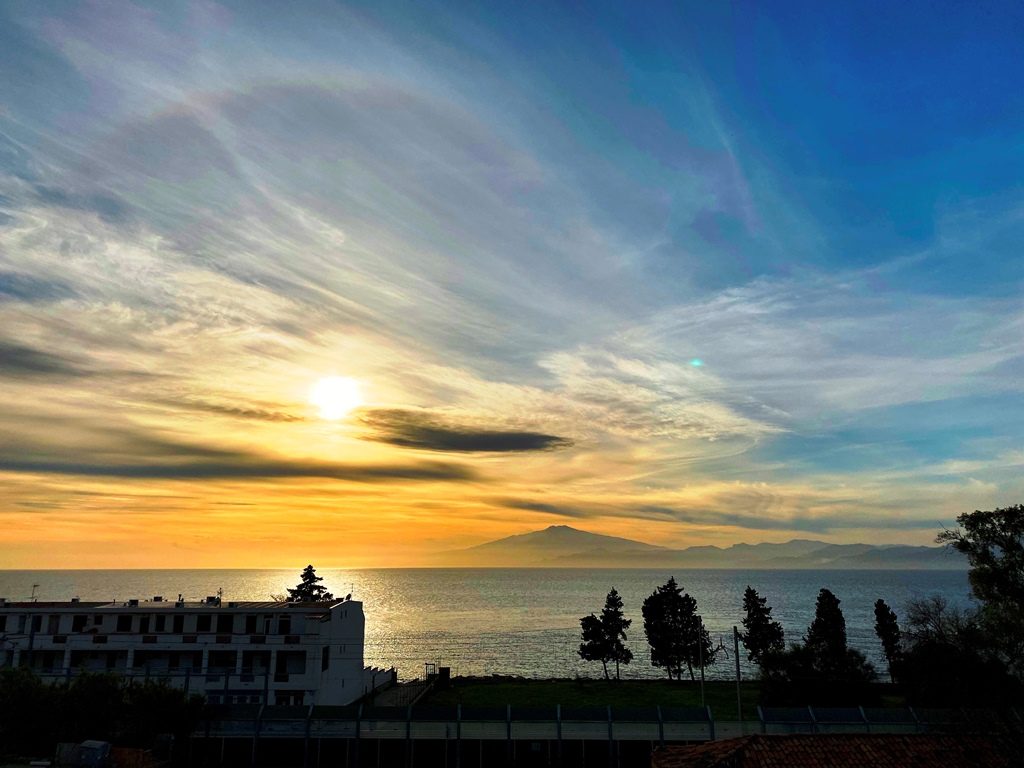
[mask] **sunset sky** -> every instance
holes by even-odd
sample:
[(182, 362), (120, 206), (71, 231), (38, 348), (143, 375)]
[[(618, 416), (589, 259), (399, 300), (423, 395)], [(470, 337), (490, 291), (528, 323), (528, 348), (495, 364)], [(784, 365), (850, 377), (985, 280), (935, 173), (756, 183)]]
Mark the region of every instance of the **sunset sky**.
[(977, 3), (213, 3), (0, 3), (0, 568), (412, 566), (430, 554), (558, 523), (668, 546), (816, 538), (834, 542), (927, 543), (960, 512), (1024, 502), (1024, 88), (1024, 5)]

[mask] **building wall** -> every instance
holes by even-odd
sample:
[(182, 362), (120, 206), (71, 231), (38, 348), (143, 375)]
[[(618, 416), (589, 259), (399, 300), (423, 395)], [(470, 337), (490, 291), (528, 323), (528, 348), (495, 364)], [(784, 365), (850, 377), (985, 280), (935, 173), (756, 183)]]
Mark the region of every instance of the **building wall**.
[(236, 703), (349, 704), (364, 694), (363, 648), (365, 624), (361, 602), (349, 601), (312, 607), (287, 604), (185, 604), (144, 602), (137, 605), (74, 603), (0, 605), (0, 639), (4, 640), (0, 663), (27, 667), (54, 681), (85, 671), (118, 673), (137, 679), (158, 679), (218, 701)]

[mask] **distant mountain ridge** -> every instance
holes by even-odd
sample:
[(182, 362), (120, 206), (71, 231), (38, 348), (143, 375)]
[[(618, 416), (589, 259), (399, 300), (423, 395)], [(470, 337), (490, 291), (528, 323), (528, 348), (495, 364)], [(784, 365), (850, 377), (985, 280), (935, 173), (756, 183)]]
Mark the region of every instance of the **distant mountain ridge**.
[(562, 525), (553, 525), (545, 529), (508, 537), (468, 548), (437, 554), (436, 564), (459, 567), (559, 567), (582, 568), (618, 567), (735, 568), (792, 569), (916, 569), (958, 570), (967, 568), (966, 558), (944, 547), (896, 545), (840, 544), (797, 538), (786, 543), (736, 544), (725, 548), (708, 545), (674, 549), (618, 537), (597, 534)]

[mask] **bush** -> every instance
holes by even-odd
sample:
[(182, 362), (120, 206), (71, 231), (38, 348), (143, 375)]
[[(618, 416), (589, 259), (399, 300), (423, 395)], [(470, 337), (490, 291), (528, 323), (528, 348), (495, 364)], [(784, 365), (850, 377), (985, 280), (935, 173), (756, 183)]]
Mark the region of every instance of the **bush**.
[(787, 651), (769, 655), (763, 658), (761, 666), (762, 688), (762, 699), (765, 704), (777, 706), (793, 705), (842, 706), (876, 704), (879, 698), (878, 688), (874, 684), (876, 676), (875, 667), (858, 651), (847, 648), (840, 663), (833, 655), (824, 660), (809, 645), (791, 645)]

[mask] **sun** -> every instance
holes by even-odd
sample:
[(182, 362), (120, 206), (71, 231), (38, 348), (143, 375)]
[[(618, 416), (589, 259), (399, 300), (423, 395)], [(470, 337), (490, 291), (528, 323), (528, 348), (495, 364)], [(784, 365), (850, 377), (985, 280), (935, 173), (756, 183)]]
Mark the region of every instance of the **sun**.
[(342, 418), (358, 407), (363, 404), (358, 381), (347, 377), (332, 376), (321, 379), (312, 386), (309, 393), (309, 402), (318, 408), (321, 418), (329, 420), (337, 420)]

